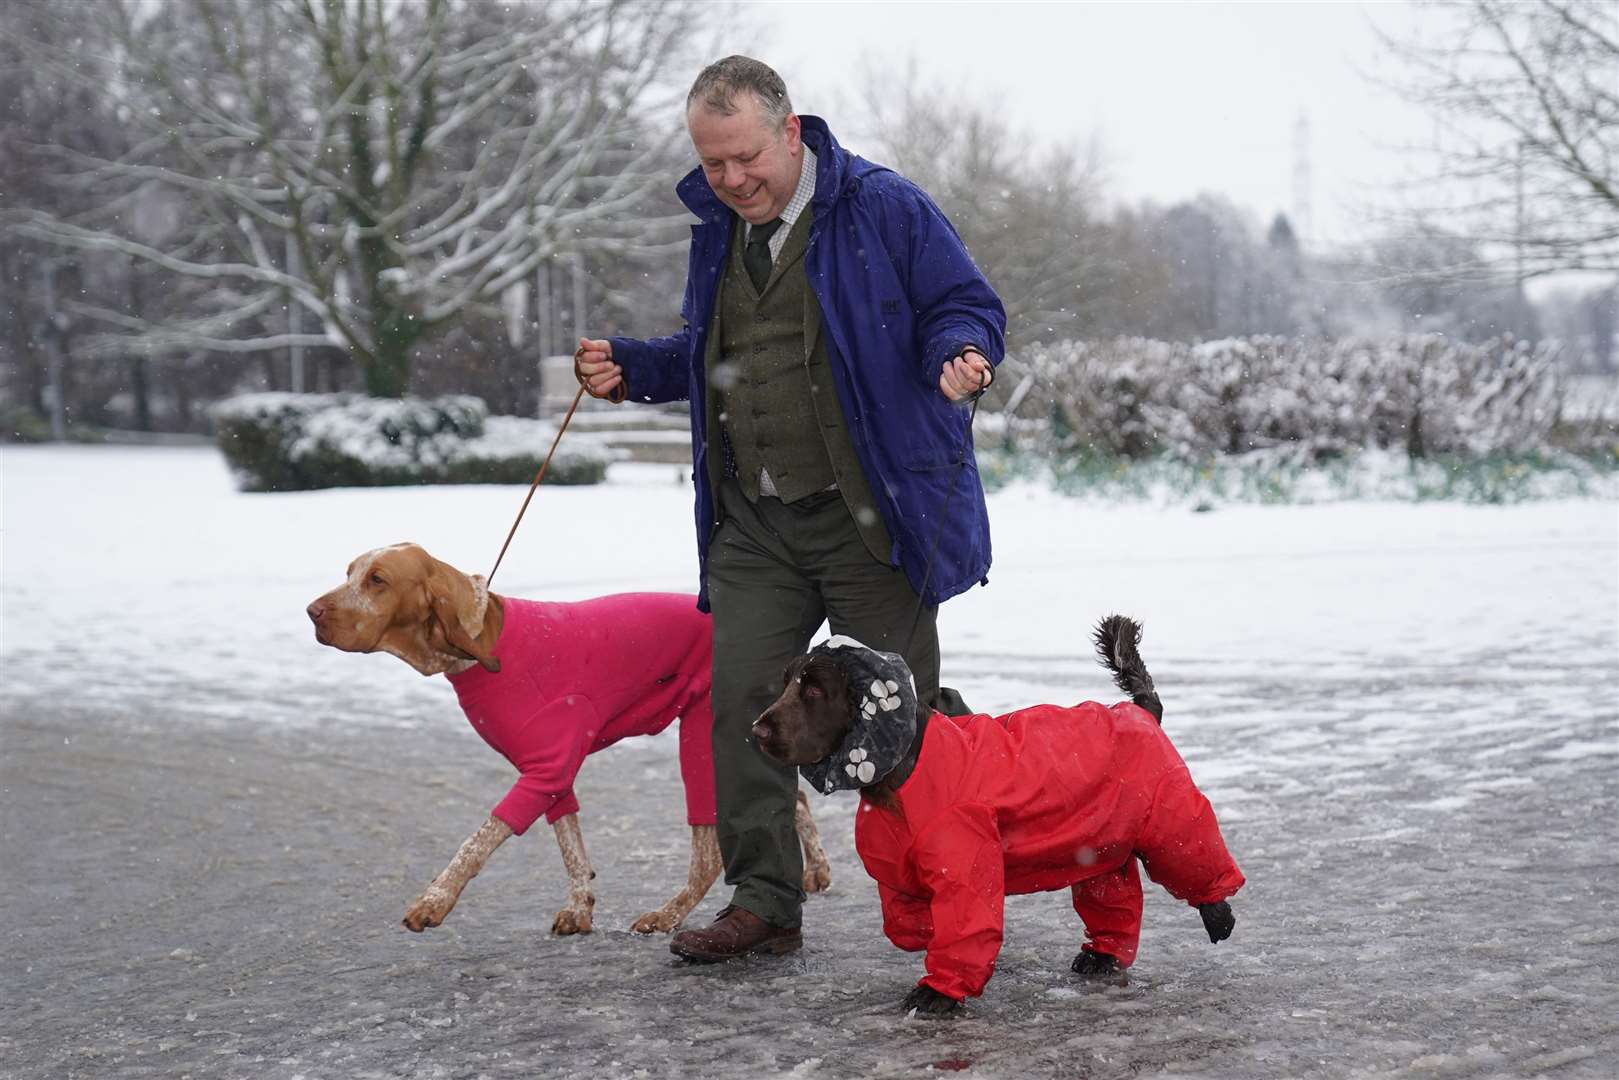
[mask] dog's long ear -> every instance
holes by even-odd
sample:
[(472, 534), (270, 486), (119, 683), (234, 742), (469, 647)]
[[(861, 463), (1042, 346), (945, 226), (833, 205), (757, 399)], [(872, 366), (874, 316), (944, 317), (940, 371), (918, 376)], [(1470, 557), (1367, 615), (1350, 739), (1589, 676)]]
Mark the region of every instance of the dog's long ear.
[(487, 606), (487, 591), (481, 578), (472, 578), (437, 560), (433, 560), (430, 572), (424, 583), (428, 595), (432, 617), (445, 642), (457, 651), (478, 662), (486, 670), (497, 673), (500, 669), (500, 663), (478, 643)]

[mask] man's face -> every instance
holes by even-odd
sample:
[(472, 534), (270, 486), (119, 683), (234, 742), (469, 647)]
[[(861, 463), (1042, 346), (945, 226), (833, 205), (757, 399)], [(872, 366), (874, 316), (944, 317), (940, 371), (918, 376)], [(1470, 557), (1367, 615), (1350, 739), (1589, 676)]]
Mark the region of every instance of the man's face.
[(718, 198), (752, 225), (762, 224), (780, 216), (797, 188), (803, 162), (799, 117), (791, 114), (780, 127), (766, 124), (759, 102), (750, 95), (738, 94), (738, 112), (725, 117), (696, 102), (688, 112), (688, 128), (707, 181)]

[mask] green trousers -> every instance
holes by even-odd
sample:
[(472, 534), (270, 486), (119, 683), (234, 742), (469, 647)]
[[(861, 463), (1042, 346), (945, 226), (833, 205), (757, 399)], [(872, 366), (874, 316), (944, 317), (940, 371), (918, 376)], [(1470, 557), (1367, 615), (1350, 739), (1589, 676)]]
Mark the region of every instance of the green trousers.
[(937, 691), (940, 669), (935, 607), (923, 606), (918, 619), (917, 596), (902, 572), (875, 560), (864, 544), (842, 496), (834, 489), (787, 504), (766, 495), (751, 503), (734, 480), (724, 480), (717, 491), (721, 520), (707, 552), (707, 584), (714, 630), (713, 703), (713, 747), (717, 803), (717, 835), (734, 904), (780, 927), (796, 927), (801, 920), (803, 859), (793, 822), (798, 770), (776, 764), (757, 750), (750, 733), (752, 723), (782, 693), (784, 666), (807, 649), (824, 619), (834, 634), (845, 634), (873, 648), (902, 654), (913, 672), (919, 702), (932, 702)]

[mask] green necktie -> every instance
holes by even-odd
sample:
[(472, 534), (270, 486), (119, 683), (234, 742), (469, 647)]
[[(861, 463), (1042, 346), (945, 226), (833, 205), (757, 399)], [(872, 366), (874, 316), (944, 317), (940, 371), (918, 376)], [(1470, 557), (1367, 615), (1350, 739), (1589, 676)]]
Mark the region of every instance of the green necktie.
[(749, 231), (743, 256), (744, 266), (757, 291), (763, 291), (769, 279), (772, 267), (772, 258), (768, 241), (783, 222), (778, 218), (762, 224), (752, 226)]

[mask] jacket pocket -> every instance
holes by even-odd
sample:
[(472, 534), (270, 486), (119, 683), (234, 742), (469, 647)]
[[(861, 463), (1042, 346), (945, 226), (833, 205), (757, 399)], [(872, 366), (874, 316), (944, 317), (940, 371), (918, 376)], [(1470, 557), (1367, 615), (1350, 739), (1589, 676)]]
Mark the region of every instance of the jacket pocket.
[(971, 433), (965, 415), (939, 418), (929, 417), (923, 428), (912, 434), (902, 459), (902, 466), (909, 471), (920, 472), (943, 470), (961, 467), (976, 471), (970, 444)]

